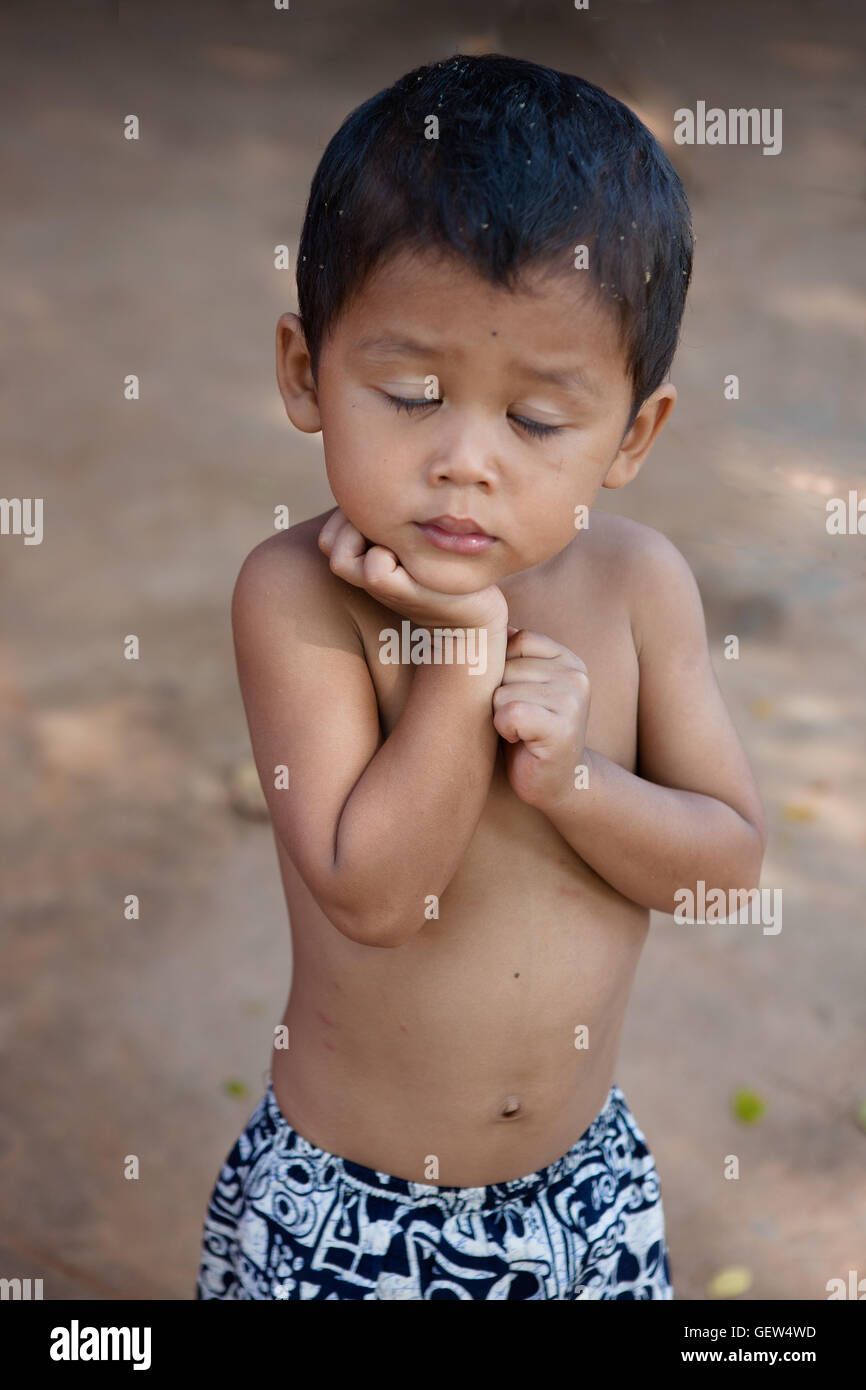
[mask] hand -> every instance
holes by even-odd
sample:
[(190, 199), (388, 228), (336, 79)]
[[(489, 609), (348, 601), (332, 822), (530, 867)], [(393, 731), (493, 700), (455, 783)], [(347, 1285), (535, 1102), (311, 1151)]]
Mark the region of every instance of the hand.
[(493, 694), (494, 726), (509, 746), (505, 748), (505, 766), (510, 785), (520, 799), (542, 811), (564, 800), (574, 788), (574, 768), (582, 759), (590, 701), (590, 684), (585, 664), (567, 648), (540, 633), (510, 628), (502, 681)]
[(318, 537), (319, 548), (329, 557), (331, 571), (347, 582), (363, 589), (379, 602), (421, 627), (486, 628), (506, 634), (508, 615), (507, 603), (501, 590), (495, 584), (468, 594), (443, 594), (418, 584), (391, 549), (370, 543), (347, 519), (338, 507), (323, 525)]

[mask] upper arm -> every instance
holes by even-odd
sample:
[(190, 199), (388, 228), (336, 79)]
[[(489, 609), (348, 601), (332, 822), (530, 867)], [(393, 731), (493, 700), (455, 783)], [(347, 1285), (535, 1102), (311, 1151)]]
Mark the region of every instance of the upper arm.
[[(377, 700), (358, 631), (325, 559), (309, 540), (290, 531), (262, 543), (244, 560), (232, 596), (232, 623), (238, 674), (253, 753), (276, 835), (326, 916), (351, 936), (352, 904), (340, 901), (333, 871), (338, 822), (347, 799), (381, 742)], [(275, 787), (276, 768), (288, 768), (288, 787)]]
[(763, 846), (766, 841), (766, 825), (760, 798), (745, 754), (721, 694), (711, 662), (702, 603), (692, 571), (680, 552), (661, 534), (641, 526), (642, 537), (635, 547), (631, 569), (631, 603), (632, 623), (640, 670), (638, 717), (638, 773), (661, 785), (712, 796), (732, 807), (758, 831)]

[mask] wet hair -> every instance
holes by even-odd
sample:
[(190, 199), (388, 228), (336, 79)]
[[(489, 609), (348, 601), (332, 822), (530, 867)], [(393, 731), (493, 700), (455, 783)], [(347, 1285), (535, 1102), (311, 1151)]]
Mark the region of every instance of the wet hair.
[[(650, 131), (627, 106), (582, 78), (517, 58), (494, 54), (458, 55), (413, 70), (354, 109), (328, 143), (313, 178), (298, 250), (297, 275), (298, 305), (315, 379), (321, 348), (339, 316), (375, 268), (403, 249), (454, 252), (495, 286), (518, 289), (520, 270), (529, 264), (587, 280), (616, 316), (633, 397), (629, 429), (643, 401), (664, 381), (675, 354), (692, 266), (693, 238), (688, 203), (678, 174)], [(575, 269), (575, 247), (587, 246), (588, 269)], [(438, 117), (438, 138), (426, 137), (435, 128), (429, 117)]]

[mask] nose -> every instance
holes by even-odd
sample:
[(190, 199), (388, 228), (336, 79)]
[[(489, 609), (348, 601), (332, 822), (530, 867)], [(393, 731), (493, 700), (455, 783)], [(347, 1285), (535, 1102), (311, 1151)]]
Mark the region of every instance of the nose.
[(443, 429), (437, 440), (435, 451), (428, 464), (428, 480), (434, 484), (451, 483), (456, 487), (479, 487), (486, 491), (495, 485), (499, 472), (499, 467), (491, 440), (491, 429), (479, 421), (459, 426), (453, 421), (451, 429)]

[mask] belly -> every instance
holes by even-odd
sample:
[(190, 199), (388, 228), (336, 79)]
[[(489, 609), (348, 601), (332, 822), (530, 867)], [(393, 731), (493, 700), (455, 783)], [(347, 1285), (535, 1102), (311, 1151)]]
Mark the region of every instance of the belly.
[(646, 911), (615, 892), (576, 856), (542, 815), (494, 792), (458, 871), (433, 915), (410, 941), (398, 949), (364, 947), (345, 938), (326, 920), (281, 846), (277, 845), (293, 935), (293, 979), (285, 1019), (290, 1047), (273, 1051), (274, 1091), (283, 1114), (298, 1132), (321, 1148), (386, 1173), (420, 1182), (465, 1186), (504, 1181), (537, 1170), (566, 1152), (596, 1117), (611, 1085), (625, 1008), (650, 917)]

